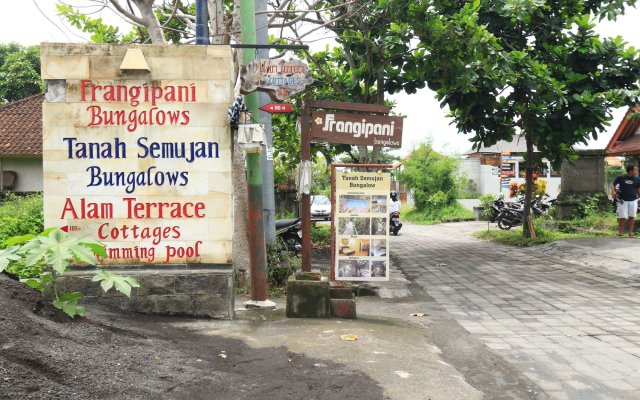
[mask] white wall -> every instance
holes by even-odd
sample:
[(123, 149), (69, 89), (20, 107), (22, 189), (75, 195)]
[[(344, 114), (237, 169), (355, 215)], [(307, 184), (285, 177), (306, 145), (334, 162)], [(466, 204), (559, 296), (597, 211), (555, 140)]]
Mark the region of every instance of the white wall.
[(480, 165), (480, 176), (481, 184), (479, 189), (481, 194), (496, 194), (500, 192), (500, 174), (499, 176), (500, 167), (489, 165)]
[[(509, 188), (501, 188), (500, 183), (500, 168), (489, 165), (480, 165), (480, 159), (470, 159), (464, 159), (460, 165), (460, 172), (465, 175), (468, 179), (473, 179), (476, 183), (480, 194), (495, 194), (504, 193), (505, 199), (509, 199)], [(552, 198), (556, 198), (559, 193), (559, 188), (561, 181), (561, 177), (550, 177), (549, 172), (551, 168), (547, 168), (547, 176), (542, 176), (539, 178), (547, 180), (547, 192)], [(510, 182), (525, 183), (525, 178), (519, 178), (519, 162), (524, 159), (521, 157), (514, 157), (513, 160), (515, 163), (515, 176), (510, 179)]]
[(17, 192), (28, 192), (43, 191), (43, 175), (42, 158), (2, 158), (0, 161), (2, 171), (15, 171), (17, 174), (17, 180), (16, 185), (12, 191)]

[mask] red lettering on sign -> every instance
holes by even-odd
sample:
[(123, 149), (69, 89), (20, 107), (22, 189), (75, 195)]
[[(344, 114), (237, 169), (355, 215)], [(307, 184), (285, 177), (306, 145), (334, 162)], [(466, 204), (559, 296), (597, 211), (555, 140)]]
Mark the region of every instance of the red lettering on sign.
[(127, 218), (132, 219), (172, 218), (203, 218), (206, 216), (205, 212), (205, 204), (201, 202), (194, 203), (190, 202), (181, 203), (179, 202), (137, 202), (136, 198), (122, 198), (127, 205)]

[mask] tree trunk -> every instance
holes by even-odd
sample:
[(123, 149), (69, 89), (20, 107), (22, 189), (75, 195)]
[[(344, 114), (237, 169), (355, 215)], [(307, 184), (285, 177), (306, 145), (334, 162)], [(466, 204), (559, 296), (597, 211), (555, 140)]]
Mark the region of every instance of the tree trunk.
[(225, 21), (224, 4), (223, 0), (207, 0), (208, 9), (210, 21), (211, 29), (210, 35), (213, 37), (211, 43), (217, 45), (227, 43), (226, 37), (228, 34), (226, 31)]
[(535, 230), (533, 226), (531, 212), (531, 206), (534, 187), (533, 179), (534, 163), (534, 145), (530, 134), (526, 132), (525, 137), (527, 153), (526, 160), (526, 174), (525, 193), (524, 210), (523, 233), (526, 238), (535, 237)]
[(153, 10), (153, 0), (132, 0), (141, 13), (142, 18), (145, 22), (145, 25), (147, 29), (152, 43), (155, 44), (166, 44), (166, 42), (162, 28)]
[(235, 131), (233, 143), (234, 147), (232, 152), (233, 156), (232, 166), (233, 170), (232, 177), (233, 181), (234, 219), (234, 230), (232, 250), (234, 268), (238, 276), (245, 278), (247, 283), (250, 276), (249, 244), (248, 221), (248, 201), (247, 186), (245, 170), (245, 160), (244, 153), (241, 146), (237, 142), (237, 133)]
[(362, 164), (366, 164), (368, 161), (368, 148), (369, 147), (360, 145), (361, 146), (358, 146), (359, 155), (358, 153), (359, 163)]
[[(250, 272), (248, 218), (248, 198), (246, 176), (245, 169), (246, 171), (244, 152), (242, 148), (237, 142), (237, 131), (234, 135), (232, 154), (233, 152), (233, 162), (232, 166), (233, 170), (234, 210), (234, 228), (233, 245), (232, 249), (234, 269), (239, 276), (246, 278), (246, 282), (250, 281)], [(234, 10), (232, 14), (232, 31), (237, 33), (233, 38), (239, 43), (240, 22), (240, 0), (234, 0)], [(234, 56), (234, 76), (238, 76), (241, 59), (241, 55), (239, 51)]]
[[(376, 104), (380, 105), (384, 105), (384, 78), (383, 71), (379, 68), (376, 72)], [(380, 156), (382, 149), (381, 147), (373, 147), (371, 157), (371, 163), (380, 163)]]

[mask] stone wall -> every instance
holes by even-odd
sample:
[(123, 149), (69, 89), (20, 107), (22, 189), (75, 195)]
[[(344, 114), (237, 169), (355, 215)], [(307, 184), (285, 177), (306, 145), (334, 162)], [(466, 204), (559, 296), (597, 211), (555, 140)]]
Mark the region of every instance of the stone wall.
[(86, 271), (75, 271), (69, 272), (60, 280), (62, 289), (69, 291), (80, 291), (84, 292), (83, 302), (104, 304), (112, 307), (149, 314), (184, 315), (225, 319), (232, 319), (234, 314), (233, 274), (227, 269), (152, 269), (118, 269), (118, 273), (136, 278), (140, 284), (140, 288), (133, 288), (130, 299), (113, 289), (106, 293), (102, 291), (99, 284), (91, 281), (93, 274)]
[(566, 161), (562, 164), (561, 171), (561, 191), (557, 198), (556, 209), (558, 219), (566, 219), (571, 217), (576, 207), (576, 205), (588, 198), (594, 196), (599, 197), (600, 208), (605, 209), (608, 205), (608, 199), (606, 191), (606, 176), (604, 159), (606, 155), (605, 150), (584, 150), (576, 152), (579, 158), (573, 162)]

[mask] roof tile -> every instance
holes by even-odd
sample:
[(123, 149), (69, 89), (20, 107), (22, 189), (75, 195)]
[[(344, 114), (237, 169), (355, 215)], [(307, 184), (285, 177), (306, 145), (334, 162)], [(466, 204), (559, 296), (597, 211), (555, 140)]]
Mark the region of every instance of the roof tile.
[(42, 156), (42, 106), (44, 99), (44, 94), (36, 94), (14, 102), (0, 108), (0, 156)]

